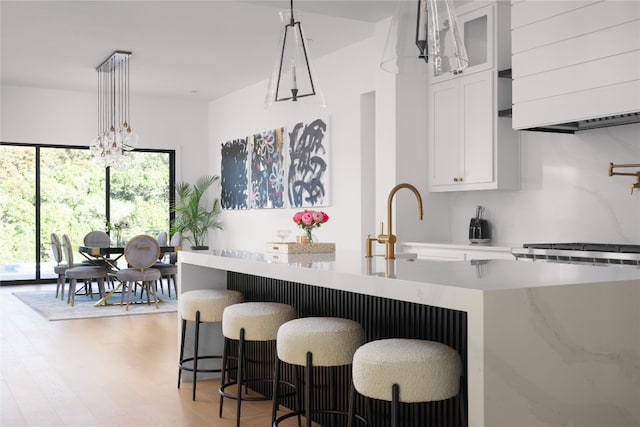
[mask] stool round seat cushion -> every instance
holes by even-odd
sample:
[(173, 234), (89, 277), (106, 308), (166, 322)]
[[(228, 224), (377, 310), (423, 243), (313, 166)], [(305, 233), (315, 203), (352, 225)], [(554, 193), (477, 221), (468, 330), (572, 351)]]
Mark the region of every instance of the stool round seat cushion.
[(240, 340), (240, 331), (243, 327), (245, 331), (244, 339), (247, 341), (271, 341), (276, 340), (278, 329), (284, 323), (296, 318), (296, 311), (294, 307), (286, 304), (267, 302), (247, 302), (228, 306), (224, 309), (222, 321), (222, 331), (224, 336), (229, 339)]
[(192, 321), (196, 321), (196, 312), (200, 311), (200, 322), (218, 322), (222, 321), (222, 314), (225, 308), (230, 305), (240, 303), (244, 299), (242, 293), (237, 291), (220, 289), (221, 290), (207, 289), (188, 291), (181, 294), (179, 300), (179, 309), (182, 319)]
[(365, 337), (364, 330), (359, 323), (348, 319), (329, 317), (308, 317), (288, 321), (279, 328), (277, 336), (277, 353), (280, 360), (290, 364), (305, 366), (307, 353), (312, 352), (312, 366), (341, 366), (351, 364), (355, 350), (364, 343)]
[(129, 268), (120, 270), (116, 273), (116, 277), (123, 282), (138, 282), (136, 281), (145, 282), (154, 281), (160, 279), (161, 275), (160, 271), (156, 269), (150, 268), (143, 271), (133, 268)]
[(370, 342), (357, 349), (354, 355), (352, 375), (354, 387), (361, 395), (387, 401), (392, 401), (392, 384), (399, 384), (399, 402), (411, 403), (435, 401), (451, 398), (458, 395), (462, 365), (460, 356), (456, 350), (442, 343), (415, 339), (385, 339)]

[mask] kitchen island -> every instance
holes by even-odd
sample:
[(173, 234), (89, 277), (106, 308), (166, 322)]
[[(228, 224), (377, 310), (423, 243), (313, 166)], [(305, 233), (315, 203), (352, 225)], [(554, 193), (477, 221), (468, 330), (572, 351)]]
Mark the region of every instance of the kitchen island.
[[(419, 337), (443, 342), (456, 348), (463, 358), (466, 419), (456, 416), (445, 425), (490, 426), (527, 426), (564, 425), (609, 427), (640, 426), (640, 268), (600, 267), (506, 260), (442, 262), (407, 259), (363, 258), (357, 253), (339, 251), (335, 254), (285, 255), (222, 250), (205, 252), (181, 252), (179, 258), (179, 293), (195, 289), (222, 287), (242, 290), (247, 300), (293, 301), (300, 315), (344, 315), (363, 322), (368, 339), (396, 336)], [(444, 413), (455, 410), (456, 405), (444, 405)], [(213, 335), (214, 347), (220, 345), (221, 337)]]

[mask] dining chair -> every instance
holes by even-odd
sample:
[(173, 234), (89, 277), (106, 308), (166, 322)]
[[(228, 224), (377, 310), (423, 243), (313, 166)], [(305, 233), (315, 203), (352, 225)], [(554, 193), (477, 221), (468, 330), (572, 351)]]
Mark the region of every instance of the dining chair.
[(68, 265), (62, 264), (63, 258), (63, 254), (62, 245), (58, 236), (56, 233), (51, 233), (50, 238), (51, 246), (54, 259), (56, 261), (56, 265), (54, 267), (54, 273), (57, 274), (56, 299), (61, 291), (61, 299), (64, 299), (64, 288), (66, 284), (65, 272), (68, 268)]
[[(157, 240), (160, 247), (162, 247), (167, 246), (168, 242), (168, 233), (165, 231), (160, 231), (157, 236)], [(155, 264), (154, 264), (153, 268), (159, 268), (158, 264), (164, 264), (165, 253), (161, 253), (157, 263)], [(164, 294), (164, 288), (162, 279), (161, 278), (158, 282), (159, 285), (162, 293)]]
[[(99, 230), (93, 230), (86, 234), (83, 239), (84, 246), (98, 248), (108, 248), (111, 244), (110, 236), (106, 232)], [(111, 269), (111, 265), (105, 260), (96, 258), (89, 260), (83, 260), (83, 265), (98, 265), (107, 268), (107, 270)], [(112, 288), (114, 287), (113, 278), (107, 274), (106, 278)]]
[(94, 230), (86, 234), (83, 240), (84, 246), (93, 247), (110, 247), (110, 237), (106, 232), (98, 230)]
[(158, 234), (157, 239), (159, 246), (164, 247), (162, 246), (167, 246), (168, 237), (168, 233), (165, 231), (160, 231)]
[[(163, 278), (167, 279), (168, 294), (171, 298), (171, 282), (172, 282), (176, 297), (178, 297), (176, 280), (177, 272), (177, 252), (171, 252), (169, 255), (169, 261), (168, 263), (160, 261), (156, 262), (153, 266), (153, 268), (158, 269), (161, 273), (161, 277), (159, 281), (161, 290), (164, 294)], [(171, 238), (169, 245), (173, 247), (178, 247), (182, 245), (182, 232), (176, 232)], [(166, 240), (164, 245), (160, 244), (160, 246), (166, 246)]]
[(161, 278), (161, 274), (159, 270), (151, 268), (157, 261), (160, 255), (160, 246), (154, 237), (147, 235), (138, 235), (129, 240), (124, 251), (124, 255), (129, 267), (118, 271), (115, 276), (122, 282), (123, 286), (121, 296), (121, 304), (124, 303), (124, 296), (126, 291), (127, 297), (126, 305), (127, 309), (131, 300), (131, 288), (137, 284), (142, 286), (143, 292), (147, 291), (147, 303), (150, 304), (150, 294), (153, 293), (153, 298), (157, 309), (158, 305), (158, 300), (156, 292), (156, 281)]
[(65, 271), (65, 278), (70, 280), (67, 302), (74, 306), (77, 280), (81, 280), (85, 282), (88, 294), (92, 295), (92, 283), (95, 279), (98, 285), (98, 289), (101, 297), (104, 296), (104, 281), (108, 273), (106, 267), (95, 265), (84, 265), (74, 266), (73, 259), (73, 248), (70, 240), (67, 234), (63, 234), (63, 240), (64, 252), (66, 256), (69, 268)]
[[(171, 238), (170, 245), (173, 247), (181, 247), (183, 243), (183, 236), (181, 232), (177, 231)], [(169, 253), (169, 260), (170, 264), (177, 264), (178, 251), (174, 251), (174, 252)]]

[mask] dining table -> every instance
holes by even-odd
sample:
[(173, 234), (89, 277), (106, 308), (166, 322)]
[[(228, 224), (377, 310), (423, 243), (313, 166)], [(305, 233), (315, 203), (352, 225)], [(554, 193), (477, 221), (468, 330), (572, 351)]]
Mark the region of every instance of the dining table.
[[(108, 267), (108, 273), (111, 279), (116, 279), (116, 272), (120, 269), (118, 262), (125, 253), (125, 246), (94, 247), (81, 245), (78, 252), (85, 257), (89, 261), (94, 264)], [(108, 299), (115, 293), (122, 290), (123, 283), (119, 281), (111, 291), (107, 293), (93, 305), (98, 306), (102, 306), (113, 305), (107, 303)], [(160, 254), (177, 252), (181, 250), (181, 246), (160, 246)]]

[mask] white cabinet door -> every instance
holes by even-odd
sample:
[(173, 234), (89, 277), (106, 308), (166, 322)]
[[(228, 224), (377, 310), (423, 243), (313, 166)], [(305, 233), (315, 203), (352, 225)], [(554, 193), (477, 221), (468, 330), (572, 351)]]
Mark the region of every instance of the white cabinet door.
[(494, 72), (488, 71), (432, 85), (429, 104), (430, 118), (429, 144), (430, 164), (430, 191), (450, 191), (472, 189), (478, 189), (475, 184), (489, 184), (495, 181), (494, 166), (494, 137), (493, 125), (496, 114), (494, 106), (493, 88)]
[(463, 146), (462, 151), (462, 172), (460, 177), (462, 184), (479, 183), (490, 183), (494, 181), (494, 131), (493, 127), (496, 111), (493, 100), (493, 72), (487, 72), (463, 77), (460, 81), (460, 102), (462, 113), (462, 125), (460, 129), (463, 134), (461, 138)]
[(455, 179), (460, 175), (460, 162), (461, 154), (460, 127), (459, 82), (458, 79), (433, 85), (431, 89), (429, 110), (431, 118), (429, 131), (431, 176), (430, 185), (439, 186), (453, 184)]

